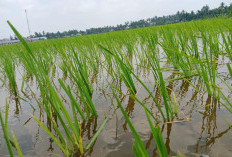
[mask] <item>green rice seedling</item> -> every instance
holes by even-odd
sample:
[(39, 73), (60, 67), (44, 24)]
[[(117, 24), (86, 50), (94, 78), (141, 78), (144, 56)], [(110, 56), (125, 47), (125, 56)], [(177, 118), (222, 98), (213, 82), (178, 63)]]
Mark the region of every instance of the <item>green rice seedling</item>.
[(85, 148), (85, 152), (87, 152), (91, 147), (96, 140), (99, 135), (103, 129), (108, 120), (109, 119), (105, 117), (105, 119), (103, 123), (101, 125), (98, 130), (94, 135), (91, 140)]
[(80, 53), (78, 53), (71, 45), (67, 51), (63, 49), (60, 49), (60, 54), (62, 58), (62, 68), (64, 72), (65, 73), (66, 73), (76, 86), (78, 88), (79, 96), (79, 97), (85, 108), (85, 110), (88, 116), (89, 119), (90, 117), (90, 116), (89, 112), (96, 116), (97, 116), (96, 110), (91, 98), (93, 93), (93, 90), (91, 85), (89, 81), (89, 68), (86, 62), (87, 62), (87, 58)]
[[(147, 87), (139, 78), (126, 64), (124, 64), (122, 60), (116, 55), (115, 55), (120, 64), (120, 66), (123, 70), (123, 74), (127, 75), (125, 77), (123, 77), (124, 79), (124, 81), (129, 90), (132, 88), (135, 88), (133, 81), (131, 76), (132, 74), (138, 82), (139, 80), (139, 82), (146, 90), (152, 98), (159, 110), (164, 120), (166, 119), (162, 110), (161, 107), (156, 99), (153, 95), (152, 93)], [(107, 49), (102, 46), (99, 47), (101, 47), (106, 51), (110, 53), (112, 55), (114, 54)], [(133, 98), (135, 94), (133, 91), (131, 91), (129, 92), (132, 94)], [(138, 101), (141, 105), (141, 102), (136, 99), (134, 100)], [(131, 75), (129, 75), (127, 74), (131, 74)]]
[(128, 34), (125, 34), (125, 37), (123, 39), (123, 44), (124, 44), (126, 48), (126, 52), (125, 55), (127, 56), (124, 56), (128, 58), (127, 59), (132, 65), (133, 63), (133, 55), (135, 54), (134, 50), (136, 50), (134, 48), (135, 44), (133, 40), (130, 38)]
[[(177, 34), (176, 33), (176, 32), (171, 32), (170, 29), (165, 29), (164, 31), (163, 29), (162, 36), (163, 34), (162, 42), (159, 42), (160, 47), (161, 46), (165, 53), (169, 61), (171, 61), (171, 62), (175, 69), (181, 69), (185, 76), (187, 77), (191, 76), (191, 66), (185, 47), (186, 43), (187, 42), (183, 41), (182, 32), (181, 34), (177, 32)], [(177, 36), (179, 37), (179, 42), (178, 39), (176, 36)], [(158, 42), (157, 40), (156, 38), (156, 42)]]
[(0, 119), (1, 125), (3, 132), (4, 136), (7, 146), (10, 156), (13, 157), (14, 155), (12, 146), (9, 138), (9, 134), (7, 130), (8, 115), (8, 106), (6, 103), (6, 109), (5, 118), (5, 122), (4, 122), (1, 111), (0, 112)]
[(190, 44), (187, 45), (188, 49), (188, 53), (189, 52), (191, 57), (198, 58), (200, 57), (199, 50), (199, 46), (198, 46), (196, 33), (191, 29), (188, 31), (190, 31), (189, 34), (189, 38)]
[(46, 78), (44, 77), (46, 74), (47, 73), (45, 67), (44, 68), (44, 63), (42, 59), (38, 59), (37, 61), (35, 54), (33, 53), (28, 45), (19, 33), (9, 21), (8, 22), (8, 23), (11, 28), (26, 50), (27, 51), (21, 51), (23, 52), (19, 55), (21, 56), (20, 59), (22, 62), (24, 66), (27, 70), (28, 71), (35, 76), (36, 80), (39, 85), (41, 96), (42, 96), (45, 101), (47, 99), (45, 99), (46, 87)]
[(166, 114), (166, 117), (169, 122), (170, 118), (170, 115), (172, 119), (174, 115), (172, 109), (170, 102), (170, 99), (168, 93), (167, 95), (167, 90), (165, 84), (165, 80), (164, 82), (162, 71), (160, 65), (160, 60), (158, 58), (157, 54), (155, 53), (155, 49), (156, 49), (154, 45), (158, 44), (156, 43), (157, 39), (153, 40), (151, 37), (149, 45), (149, 50), (151, 51), (147, 51), (146, 56), (149, 63), (152, 68), (152, 70), (156, 84), (162, 95), (163, 100), (164, 102)]
[(202, 44), (202, 54), (200, 51), (200, 47), (199, 49), (197, 41), (197, 37), (192, 31), (190, 34), (190, 41), (191, 47), (189, 44), (188, 48), (189, 52), (194, 52), (189, 57), (191, 61), (191, 62), (194, 66), (198, 76), (204, 81), (204, 85), (206, 86), (207, 92), (211, 95), (215, 97), (219, 97), (218, 96), (216, 92), (218, 88), (216, 84), (216, 78), (217, 62), (219, 47), (219, 43), (217, 39), (217, 33), (212, 30), (212, 34), (208, 33), (200, 27), (196, 26), (199, 32), (198, 37)]
[[(203, 74), (204, 80), (207, 87), (207, 89), (210, 95), (212, 95), (216, 96), (215, 90), (214, 90), (216, 86), (215, 78), (216, 76), (216, 61), (215, 61), (213, 53), (208, 53), (207, 48), (208, 41), (207, 36), (203, 31), (200, 31), (201, 33), (203, 45), (203, 52), (206, 59), (206, 65), (203, 65), (201, 58), (200, 60), (199, 60), (201, 68), (201, 70)], [(211, 36), (210, 33), (209, 36)], [(212, 93), (211, 91), (212, 89)]]
[(24, 74), (21, 86), (21, 92), (24, 93), (23, 89), (24, 89), (25, 82), (26, 78), (26, 74), (25, 76)]
[(11, 90), (16, 98), (18, 96), (18, 92), (16, 80), (15, 75), (15, 64), (12, 57), (7, 54), (4, 54), (1, 59), (2, 67), (4, 75), (6, 76), (9, 82), (10, 92)]
[(24, 156), (18, 143), (15, 135), (13, 131), (11, 131), (13, 142), (16, 149), (19, 157), (23, 157)]
[(231, 47), (232, 43), (231, 36), (227, 35), (229, 36), (226, 36), (224, 31), (221, 29), (220, 28), (220, 32), (223, 42), (222, 46), (223, 46), (225, 50), (231, 61), (232, 61), (232, 56)]
[(160, 127), (158, 126), (154, 127), (148, 114), (146, 110), (145, 111), (148, 121), (150, 127), (152, 132), (152, 134), (154, 138), (158, 151), (160, 157), (168, 157), (168, 153), (165, 145), (163, 139), (162, 134), (160, 130)]
[[(8, 22), (12, 29), (21, 41), (27, 51), (22, 58), (23, 62), (36, 78), (36, 80), (39, 84), (41, 94), (42, 98), (42, 102), (35, 98), (39, 104), (40, 104), (47, 116), (50, 120), (53, 126), (54, 130), (57, 135), (55, 136), (43, 123), (33, 116), (34, 119), (55, 142), (66, 156), (69, 156), (76, 153), (79, 153), (83, 156), (86, 151), (90, 148), (103, 128), (106, 123), (108, 119), (106, 118), (101, 126), (92, 139), (85, 149), (83, 145), (81, 134), (81, 127), (77, 115), (78, 112), (85, 121), (84, 115), (76, 101), (75, 101), (70, 88), (65, 86), (63, 82), (59, 80), (61, 86), (69, 97), (71, 101), (71, 106), (72, 116), (70, 115), (68, 110), (62, 101), (59, 95), (55, 89), (53, 85), (51, 80), (49, 79), (47, 65), (50, 56), (45, 54), (45, 59), (41, 58), (37, 58), (31, 50), (28, 45), (14, 27)], [(86, 113), (90, 109), (93, 115), (97, 116), (91, 97), (92, 93), (89, 83), (87, 81), (88, 78), (86, 70), (87, 68), (85, 64), (85, 60), (79, 60), (79, 56), (73, 51), (72, 51), (76, 61), (72, 64), (72, 68), (76, 68), (75, 72), (79, 75), (74, 75), (72, 71), (69, 68), (71, 75), (78, 76), (75, 81), (76, 81), (80, 91), (83, 102), (88, 103), (88, 108), (86, 108)], [(56, 116), (60, 125), (59, 128), (57, 122), (53, 117)], [(65, 137), (62, 133), (61, 128), (65, 133)], [(28, 58), (30, 61), (27, 61)], [(33, 64), (31, 61), (34, 61)]]
[(66, 87), (61, 79), (59, 79), (59, 82), (61, 86), (65, 91), (66, 93), (69, 97), (71, 101), (73, 114), (74, 118), (76, 115), (74, 107), (75, 108), (76, 108), (78, 112), (81, 116), (83, 120), (86, 120), (84, 114), (79, 105), (76, 101), (73, 95), (72, 94), (71, 90), (69, 86), (67, 87)]
[(104, 58), (107, 63), (107, 69), (110, 69), (108, 70), (112, 72), (113, 70), (113, 62), (111, 53), (103, 53), (105, 52), (101, 53), (104, 55)]
[(219, 90), (219, 92), (220, 98), (224, 100), (224, 102), (222, 102), (223, 106), (232, 114), (232, 104), (228, 98), (227, 98), (223, 92)]
[(87, 68), (88, 69), (85, 58), (82, 58), (72, 47), (72, 51), (74, 59), (74, 64), (73, 69), (75, 65), (75, 71), (76, 69), (79, 73), (81, 81), (82, 79), (83, 81), (83, 85), (85, 85), (85, 86), (88, 91), (90, 96), (92, 95), (92, 89), (88, 80), (88, 72)]
[(218, 59), (219, 57), (220, 49), (219, 34), (216, 30), (212, 29), (211, 34), (210, 33), (208, 37), (209, 49), (211, 55), (212, 53), (211, 57), (212, 56), (216, 57), (213, 59)]
[[(231, 102), (225, 94), (220, 90), (219, 91), (220, 98), (223, 98), (221, 99), (225, 101), (221, 103), (224, 105), (223, 106), (232, 114), (232, 103)], [(232, 93), (232, 87), (225, 82), (222, 78), (218, 76), (222, 82), (223, 83), (226, 85), (230, 92), (231, 91)], [(232, 71), (231, 67), (229, 63), (226, 64), (230, 75), (232, 78)]]
[(120, 101), (118, 97), (114, 91), (112, 90), (115, 100), (116, 98), (117, 103), (120, 108), (123, 115), (128, 124), (128, 125), (130, 128), (135, 139), (135, 141), (133, 145), (133, 151), (135, 156), (140, 157), (148, 157), (148, 154), (141, 139), (135, 129), (133, 125), (129, 119), (129, 118), (126, 113), (122, 106)]
[(80, 98), (83, 103), (85, 107), (86, 113), (87, 113), (89, 118), (90, 118), (89, 113), (88, 115), (88, 110), (90, 110), (93, 115), (97, 117), (97, 113), (91, 97), (92, 97), (92, 88), (88, 80), (88, 74), (86, 62), (84, 60), (80, 61), (80, 59), (76, 52), (73, 49), (74, 57), (75, 61), (73, 62), (70, 60), (69, 59), (70, 64), (68, 64), (64, 63), (66, 68), (68, 71), (72, 80), (75, 82), (78, 88), (78, 90), (80, 94)]
[[(0, 122), (3, 132), (6, 143), (9, 153), (10, 156), (13, 157), (14, 157), (14, 154), (12, 144), (12, 142), (15, 147), (18, 153), (18, 155), (19, 157), (23, 157), (23, 155), (18, 143), (13, 131), (11, 131), (11, 133), (12, 135), (9, 134), (7, 124), (8, 126), (8, 107), (9, 107), (6, 99), (5, 112), (5, 120), (3, 120), (2, 114), (1, 112), (3, 111), (0, 111)], [(12, 139), (14, 140), (11, 140)]]
[[(136, 95), (132, 95), (131, 93), (130, 97), (139, 103), (149, 114), (157, 123), (159, 123), (158, 119), (154, 117), (153, 113), (146, 107), (146, 105), (137, 98)], [(116, 90), (121, 94), (125, 96), (122, 92), (122, 91), (112, 84), (110, 84), (111, 88), (112, 88), (112, 87)], [(146, 85), (145, 88), (147, 88)], [(148, 90), (149, 92), (151, 91), (149, 90)]]
[[(59, 138), (55, 137), (51, 131), (40, 121), (35, 117), (33, 116), (34, 119), (55, 142), (60, 148), (65, 155), (68, 156), (72, 155), (76, 153), (81, 153), (79, 154), (84, 155), (87, 149), (88, 150), (89, 149), (92, 143), (96, 140), (96, 136), (100, 134), (100, 130), (101, 131), (108, 120), (107, 117), (105, 120), (101, 126), (100, 126), (99, 130), (93, 138), (91, 142), (87, 145), (86, 150), (84, 146), (83, 145), (81, 134), (81, 128), (80, 123), (76, 115), (76, 112), (82, 112), (78, 110), (78, 107), (73, 106), (76, 105), (74, 102), (71, 103), (72, 107), (73, 117), (71, 117), (63, 103), (59, 97), (57, 93), (50, 83), (49, 84), (49, 94), (47, 94), (48, 99), (51, 106), (49, 108), (49, 104), (48, 104), (44, 106), (44, 110), (52, 122), (54, 128)], [(61, 125), (58, 129), (58, 127), (53, 117), (52, 116), (52, 109), (58, 118)], [(65, 91), (66, 89), (69, 96), (72, 101), (72, 96), (70, 93), (70, 89), (64, 86), (63, 82), (60, 80), (61, 85)], [(65, 132), (66, 136), (68, 140), (68, 144), (66, 141), (63, 135), (62, 135), (60, 127), (62, 127)]]
[[(139, 82), (149, 94), (152, 98), (156, 105), (158, 109), (161, 114), (164, 121), (166, 120), (164, 113), (162, 110), (162, 109), (156, 98), (153, 96), (153, 94), (148, 88), (141, 80), (141, 78), (140, 80), (138, 76), (137, 76), (133, 73), (132, 72), (133, 76), (138, 80), (136, 81), (140, 81)], [(134, 99), (137, 101), (141, 104), (140, 100), (139, 102), (138, 100), (139, 99)]]
[[(113, 92), (113, 88), (112, 90), (113, 94), (116, 100), (119, 107), (120, 107), (121, 111), (129, 126), (131, 130), (133, 135), (134, 135), (135, 141), (133, 145), (133, 151), (135, 155), (136, 156), (140, 157), (141, 156), (148, 156), (146, 149), (144, 147), (143, 143), (140, 138), (132, 124), (123, 108), (121, 103), (118, 97), (114, 91)], [(150, 115), (154, 116), (151, 114), (150, 114), (145, 105), (143, 105), (148, 121), (157, 146), (159, 154), (162, 157), (167, 157), (168, 155), (166, 148), (166, 147), (164, 144), (164, 143), (161, 132), (159, 127), (154, 128), (150, 118)], [(138, 99), (136, 98), (133, 96), (134, 99)]]
[(173, 92), (173, 97), (174, 101), (173, 99), (174, 103), (174, 112), (176, 116), (178, 112), (177, 110), (178, 110), (176, 98), (175, 92)]
[(102, 62), (101, 56), (96, 46), (94, 45), (96, 44), (91, 42), (91, 44), (88, 48), (87, 46), (88, 52), (87, 54), (86, 52), (86, 48), (84, 47), (80, 47), (82, 48), (78, 50), (82, 51), (79, 53), (83, 54), (84, 58), (85, 57), (87, 64), (88, 62), (89, 67), (93, 73), (97, 73), (99, 70), (99, 62)]
[(112, 55), (115, 59), (116, 62), (120, 68), (121, 71), (120, 76), (123, 80), (124, 82), (131, 94), (135, 95), (137, 92), (137, 91), (132, 78), (131, 75), (131, 71), (128, 66), (125, 65), (125, 62), (124, 64), (121, 57), (123, 56), (120, 57), (118, 53), (112, 53), (112, 52), (101, 45), (99, 45), (100, 47), (108, 53)]
[(158, 123), (159, 123), (158, 119), (154, 117), (153, 113), (148, 109), (144, 103), (139, 100), (136, 96), (132, 95), (129, 96), (131, 97), (135, 100), (140, 104), (141, 104), (141, 105), (147, 113), (149, 113), (150, 116)]
[(228, 69), (230, 75), (232, 78), (232, 71), (231, 67), (229, 63), (226, 63), (226, 65)]

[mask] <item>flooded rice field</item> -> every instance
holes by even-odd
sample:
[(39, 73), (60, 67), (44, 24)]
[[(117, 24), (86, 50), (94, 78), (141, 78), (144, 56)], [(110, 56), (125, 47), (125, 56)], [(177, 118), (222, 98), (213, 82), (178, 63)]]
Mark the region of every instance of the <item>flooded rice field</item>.
[[(136, 156), (136, 144), (146, 156), (162, 156), (161, 150), (171, 156), (202, 157), (230, 157), (232, 152), (231, 103), (232, 86), (230, 67), (232, 58), (231, 51), (231, 30), (224, 34), (219, 30), (229, 28), (231, 20), (198, 21), (200, 22), (135, 30), (67, 39), (52, 40), (28, 44), (16, 45), (0, 47), (1, 59), (0, 107), (6, 126), (2, 121), (1, 126), (7, 128), (8, 134), (0, 129), (0, 156), (9, 156), (9, 147), (5, 139), (8, 135), (15, 154), (19, 153), (17, 141), (23, 156), (60, 156), (123, 157)], [(217, 27), (201, 28), (195, 27), (213, 23), (217, 21)], [(162, 135), (150, 125), (149, 116), (154, 127), (159, 128)], [(17, 142), (14, 141), (11, 130), (14, 132)], [(157, 144), (160, 138), (162, 148)], [(138, 144), (141, 138), (142, 146)]]
[[(177, 117), (171, 122), (163, 123), (161, 126), (162, 132), (167, 150), (170, 155), (177, 155), (179, 151), (188, 156), (198, 157), (205, 153), (211, 157), (221, 157), (219, 156), (229, 157), (232, 152), (232, 147), (231, 143), (232, 137), (231, 130), (226, 122), (231, 123), (231, 113), (215, 99), (207, 94), (199, 86), (198, 91), (190, 85), (189, 81), (181, 80), (177, 80), (166, 84), (166, 87), (176, 93), (179, 113)], [(94, 91), (92, 99), (100, 116), (98, 118), (94, 117), (81, 124), (82, 128), (83, 139), (86, 141), (90, 140), (103, 120), (103, 114), (110, 118), (108, 123), (89, 152), (87, 156), (105, 156), (109, 157), (124, 156), (134, 156), (132, 149), (133, 142), (132, 140), (133, 136), (130, 131), (124, 118), (117, 106), (113, 106), (110, 98), (112, 94), (106, 87), (105, 91), (102, 90), (102, 82), (108, 79), (102, 70), (100, 73), (90, 76)], [(10, 129), (14, 130), (19, 142), (22, 151), (25, 156), (61, 156), (62, 152), (37, 123), (36, 124), (31, 116), (32, 114), (37, 117), (48, 126), (52, 124), (43, 114), (40, 108), (36, 105), (36, 101), (25, 93), (28, 102), (21, 101), (17, 101), (10, 97), (9, 120), (8, 124)], [(128, 94), (120, 97), (125, 110), (144, 143), (150, 156), (159, 156), (147, 121), (143, 108), (134, 100)], [(140, 89), (137, 96), (145, 101), (147, 106), (154, 115), (161, 118), (151, 97), (138, 85), (137, 88)], [(157, 98), (160, 99), (160, 96), (153, 82), (153, 78), (150, 72), (140, 70), (139, 75)], [(1, 138), (1, 144), (0, 151), (1, 156), (7, 156), (8, 150), (3, 138)], [(3, 86), (1, 89), (1, 104), (5, 104), (5, 99), (8, 95), (8, 91)], [(125, 93), (127, 90), (123, 82), (119, 80), (118, 85)], [(167, 80), (175, 78), (176, 74), (170, 73), (165, 75)], [(196, 85), (200, 82), (198, 77), (194, 77), (189, 80)], [(29, 79), (27, 83), (32, 87), (36, 89), (35, 81)], [(219, 74), (226, 76), (222, 71), (227, 67), (218, 67)], [(23, 79), (16, 76), (19, 85)], [(60, 73), (56, 73), (56, 79), (63, 75)], [(4, 105), (1, 105), (2, 110), (4, 110)], [(30, 103), (35, 109), (32, 108), (29, 104)], [(2, 131), (0, 136), (3, 137)], [(226, 93), (230, 91), (223, 91)], [(69, 101), (65, 99), (63, 101)]]

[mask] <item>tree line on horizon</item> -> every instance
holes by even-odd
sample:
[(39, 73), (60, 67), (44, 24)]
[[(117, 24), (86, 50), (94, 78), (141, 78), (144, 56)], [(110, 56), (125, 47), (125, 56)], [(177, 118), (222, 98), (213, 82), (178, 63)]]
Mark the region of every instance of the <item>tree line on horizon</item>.
[(222, 2), (219, 7), (212, 9), (207, 5), (204, 6), (199, 10), (195, 12), (194, 11), (188, 12), (184, 11), (179, 11), (175, 14), (166, 16), (159, 17), (155, 16), (156, 17), (146, 19), (142, 19), (138, 21), (125, 22), (124, 24), (120, 24), (116, 26), (105, 26), (103, 27), (86, 29), (85, 31), (72, 30), (60, 32), (60, 31), (53, 33), (43, 31), (42, 33), (35, 32), (33, 36), (32, 34), (31, 37), (47, 37), (48, 39), (59, 38), (74, 36), (81, 35), (95, 34), (109, 32), (124, 30), (129, 29), (141, 28), (145, 27), (161, 25), (177, 23), (185, 22), (207, 18), (211, 18), (223, 16), (232, 16), (232, 2), (231, 4), (227, 6)]

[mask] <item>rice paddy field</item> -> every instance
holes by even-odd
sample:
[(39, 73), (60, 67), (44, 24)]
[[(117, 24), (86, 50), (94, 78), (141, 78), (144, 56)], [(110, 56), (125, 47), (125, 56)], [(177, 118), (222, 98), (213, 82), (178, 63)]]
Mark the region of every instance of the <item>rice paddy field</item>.
[(26, 43), (13, 25), (8, 21), (9, 26), (20, 40), (22, 44), (0, 46), (0, 119), (1, 123), (0, 140), (0, 156), (79, 156), (104, 157), (155, 156), (165, 157), (170, 156), (203, 157), (229, 157), (232, 153), (232, 132), (231, 128), (232, 120), (232, 66), (232, 18), (217, 18), (206, 20), (114, 32)]

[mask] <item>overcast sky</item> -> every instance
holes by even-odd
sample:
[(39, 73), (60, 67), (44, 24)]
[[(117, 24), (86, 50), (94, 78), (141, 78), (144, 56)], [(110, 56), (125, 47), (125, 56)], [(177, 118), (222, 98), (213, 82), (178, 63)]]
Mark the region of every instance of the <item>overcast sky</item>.
[(200, 9), (207, 4), (211, 9), (219, 6), (221, 2), (223, 2), (228, 5), (231, 3), (231, 0), (0, 0), (0, 38), (9, 38), (9, 36), (13, 34), (6, 22), (8, 19), (18, 29), (21, 34), (28, 36), (27, 24), (24, 10), (27, 9), (29, 21), (32, 33), (45, 31), (46, 32), (52, 32), (63, 31), (72, 29), (83, 30), (93, 27), (99, 27), (109, 25), (123, 24), (127, 21), (132, 21), (141, 19), (145, 19), (150, 17), (167, 15), (176, 13), (178, 10), (195, 11)]

